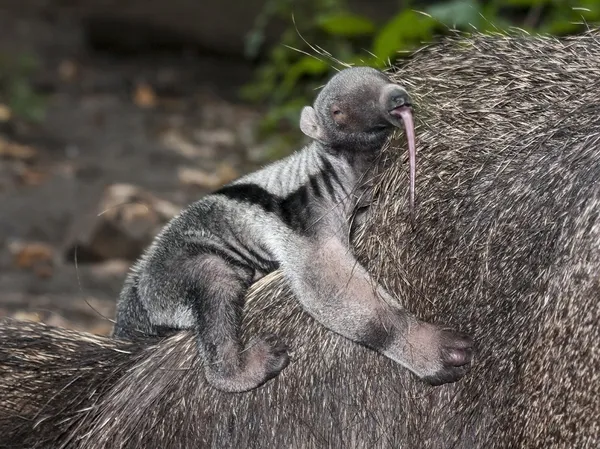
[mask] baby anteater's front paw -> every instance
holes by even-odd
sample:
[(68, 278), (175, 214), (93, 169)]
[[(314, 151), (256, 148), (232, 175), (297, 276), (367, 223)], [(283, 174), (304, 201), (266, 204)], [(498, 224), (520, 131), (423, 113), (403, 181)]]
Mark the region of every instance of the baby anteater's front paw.
[(471, 337), (463, 333), (445, 329), (439, 332), (439, 366), (438, 371), (422, 378), (432, 385), (440, 385), (457, 381), (467, 373), (470, 368), (474, 350), (474, 342)]

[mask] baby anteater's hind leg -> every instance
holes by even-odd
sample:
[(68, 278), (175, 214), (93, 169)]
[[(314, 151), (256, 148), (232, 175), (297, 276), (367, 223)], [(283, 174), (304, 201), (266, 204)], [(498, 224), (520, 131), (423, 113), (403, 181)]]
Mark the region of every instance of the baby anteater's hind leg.
[(230, 392), (240, 392), (250, 390), (259, 386), (276, 375), (287, 366), (289, 360), (286, 347), (274, 337), (269, 335), (254, 339), (244, 348), (240, 341), (240, 333), (244, 298), (253, 276), (250, 270), (231, 264), (217, 255), (206, 254), (196, 257), (191, 265), (190, 282), (186, 294), (196, 318), (199, 349), (204, 363), (206, 379), (211, 385), (220, 390)]

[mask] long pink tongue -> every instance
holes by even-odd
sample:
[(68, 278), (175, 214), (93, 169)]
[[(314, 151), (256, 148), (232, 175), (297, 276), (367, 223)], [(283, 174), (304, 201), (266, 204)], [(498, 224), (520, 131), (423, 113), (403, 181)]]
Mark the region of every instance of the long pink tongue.
[(411, 222), (414, 228), (415, 195), (416, 162), (416, 151), (414, 127), (412, 112), (409, 108), (401, 108), (399, 112), (404, 124), (409, 150), (409, 181), (410, 185), (409, 190), (409, 202)]

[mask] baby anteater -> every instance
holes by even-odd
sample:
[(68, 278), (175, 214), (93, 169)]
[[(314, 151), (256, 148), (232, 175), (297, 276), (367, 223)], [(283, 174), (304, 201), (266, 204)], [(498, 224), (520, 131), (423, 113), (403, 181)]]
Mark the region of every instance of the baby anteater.
[(180, 329), (194, 329), (208, 382), (218, 390), (239, 393), (256, 388), (283, 370), (289, 362), (286, 347), (272, 335), (261, 335), (244, 346), (239, 338), (245, 294), (252, 283), (280, 267), (293, 292), (306, 311), (325, 327), (354, 341), (375, 349), (433, 384), (457, 381), (468, 370), (472, 355), (472, 340), (465, 335), (420, 321), (405, 311), (389, 305), (395, 303), (355, 259), (348, 244), (353, 213), (369, 204), (371, 195), (368, 180), (385, 143), (395, 128), (404, 124), (411, 156), (411, 174), (414, 179), (414, 137), (410, 99), (406, 91), (375, 69), (359, 67), (344, 70), (334, 76), (320, 92), (313, 107), (304, 107), (299, 127), (314, 141), (299, 152), (233, 182), (190, 206), (169, 223), (134, 267), (125, 284), (117, 309), (116, 336), (157, 335)]

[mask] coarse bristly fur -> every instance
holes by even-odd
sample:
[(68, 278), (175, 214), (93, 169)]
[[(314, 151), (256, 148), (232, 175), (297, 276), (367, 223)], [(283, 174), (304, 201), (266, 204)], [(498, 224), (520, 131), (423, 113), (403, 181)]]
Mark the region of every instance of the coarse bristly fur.
[(280, 268), (296, 298), (307, 312), (330, 330), (374, 349), (406, 367), (433, 385), (456, 381), (468, 371), (472, 356), (472, 340), (464, 334), (420, 321), (405, 310), (390, 305), (393, 301), (388, 292), (377, 286), (352, 254), (349, 245), (352, 219), (357, 210), (368, 208), (372, 195), (369, 181), (378, 164), (383, 146), (396, 127), (405, 125), (412, 160), (415, 148), (410, 99), (407, 92), (383, 73), (370, 67), (354, 67), (343, 70), (332, 77), (318, 94), (313, 107), (307, 106), (301, 112), (300, 127), (313, 141), (300, 151), (233, 182), (192, 204), (167, 224), (128, 276), (118, 302), (114, 337), (148, 335), (158, 336), (190, 328), (195, 332), (207, 382), (221, 391), (243, 392), (259, 387), (287, 366), (289, 359), (285, 345), (266, 329), (251, 338), (245, 347), (240, 338), (244, 300), (251, 283)]
[(121, 342), (41, 325), (6, 321), (0, 329), (0, 447), (43, 448), (357, 448), (494, 449), (515, 448), (594, 449), (600, 446), (600, 348), (600, 278), (600, 42), (597, 32), (562, 40), (526, 36), (460, 37), (425, 49), (392, 76), (408, 86), (418, 108), (419, 166), (416, 231), (406, 224), (406, 174), (401, 159), (380, 175), (377, 187), (379, 194), (369, 225), (356, 236), (357, 253), (384, 286), (422, 318), (467, 324), (478, 342), (478, 356), (471, 375), (460, 382), (432, 389), (379, 355), (326, 330), (301, 310), (277, 272), (259, 281), (246, 303), (246, 335), (270, 327), (289, 343), (295, 360), (282, 374), (261, 388), (242, 395), (225, 395), (206, 385), (192, 335), (183, 333), (155, 342)]

